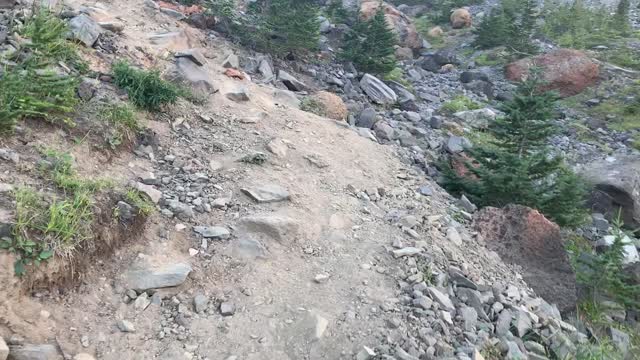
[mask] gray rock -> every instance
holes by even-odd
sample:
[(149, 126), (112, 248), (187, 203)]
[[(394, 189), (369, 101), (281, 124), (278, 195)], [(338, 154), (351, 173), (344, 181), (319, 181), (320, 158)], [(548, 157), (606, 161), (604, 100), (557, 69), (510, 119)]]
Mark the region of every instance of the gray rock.
[(608, 334), (612, 342), (620, 352), (625, 359), (630, 347), (630, 336), (626, 333), (610, 326), (608, 329)]
[(292, 91), (286, 90), (274, 89), (274, 102), (279, 105), (283, 105), (299, 109), (301, 101), (298, 98)]
[(463, 196), (459, 199), (458, 204), (462, 209), (469, 213), (473, 213), (477, 210), (477, 206), (470, 201), (465, 195), (461, 195)]
[(255, 216), (248, 216), (239, 220), (238, 225), (238, 232), (244, 235), (249, 234), (254, 237), (266, 240), (271, 240), (284, 245), (292, 244), (300, 234), (300, 223), (296, 220), (285, 216), (277, 215), (257, 215)]
[(356, 358), (356, 360), (369, 360), (373, 359), (376, 355), (376, 352), (372, 349), (366, 346), (363, 346), (363, 349), (357, 353)]
[(432, 300), (424, 296), (419, 296), (414, 299), (413, 300), (413, 306), (417, 307), (424, 310), (428, 310), (432, 308), (433, 302)]
[(242, 188), (241, 191), (250, 197), (254, 200), (259, 203), (267, 203), (284, 201), (289, 199), (290, 195), (288, 191), (284, 188), (278, 185), (272, 184), (266, 184), (258, 186), (246, 188)]
[(462, 121), (466, 124), (474, 128), (479, 129), (484, 129), (488, 128), (491, 123), (496, 119), (497, 114), (492, 110), (488, 108), (479, 109), (466, 111), (457, 112), (452, 115)]
[(356, 126), (369, 129), (373, 128), (376, 123), (378, 116), (376, 111), (373, 107), (368, 107), (363, 110), (358, 117), (356, 121)]
[(395, 129), (390, 126), (387, 122), (383, 121), (379, 121), (375, 123), (374, 128), (375, 135), (380, 139), (389, 141), (393, 140), (397, 137)]
[(87, 47), (91, 47), (95, 44), (99, 37), (101, 33), (101, 27), (90, 17), (84, 14), (80, 14), (69, 21), (69, 29), (72, 37), (82, 43)]
[(264, 245), (259, 241), (255, 239), (246, 237), (242, 237), (233, 242), (232, 249), (232, 255), (235, 257), (245, 259), (266, 259), (268, 251)]
[(394, 91), (383, 82), (379, 79), (374, 76), (369, 74), (365, 74), (360, 81), (360, 86), (373, 102), (380, 104), (393, 104), (398, 101), (398, 97)]
[(258, 72), (262, 75), (265, 80), (269, 81), (274, 78), (274, 74), (273, 69), (270, 63), (267, 59), (262, 59), (259, 64), (258, 68)]
[(621, 209), (621, 219), (625, 225), (631, 229), (635, 229), (640, 227), (640, 157), (629, 156), (613, 159), (608, 159), (601, 161), (589, 163), (582, 175), (594, 186), (589, 201), (591, 208), (600, 213), (604, 214), (607, 219), (611, 220), (616, 218)]
[(132, 289), (139, 291), (143, 291), (160, 288), (179, 286), (185, 281), (192, 269), (190, 265), (185, 263), (177, 263), (158, 267), (151, 267), (140, 269), (130, 270), (125, 275), (126, 287)]
[(16, 1), (14, 0), (0, 0), (0, 9), (9, 9), (13, 8), (16, 3)]
[(155, 204), (158, 204), (162, 197), (162, 192), (156, 189), (155, 188), (155, 187), (151, 185), (147, 185), (140, 182), (135, 183), (135, 188), (139, 191), (147, 195), (151, 201)]
[(245, 102), (250, 100), (247, 89), (243, 87), (239, 88), (237, 88), (227, 93), (226, 92), (226, 97), (231, 100), (237, 102)]
[(187, 49), (189, 50), (179, 51), (181, 52), (176, 52), (174, 56), (177, 58), (186, 58), (193, 62), (194, 63), (199, 66), (204, 66), (207, 62), (207, 61), (203, 54), (197, 49)]
[[(0, 360), (6, 360), (9, 354), (9, 349), (6, 343), (2, 337), (0, 335)], [(1, 4), (0, 6), (1, 8)]]
[(453, 267), (449, 267), (449, 277), (452, 282), (456, 283), (458, 287), (463, 287), (472, 289), (477, 290), (478, 288), (477, 284), (469, 279), (464, 275), (460, 269)]
[(408, 353), (400, 347), (396, 347), (396, 358), (399, 360), (419, 360), (418, 357), (413, 356)]
[(433, 196), (434, 192), (432, 188), (428, 185), (423, 185), (418, 189), (418, 193), (425, 196)]
[(232, 316), (236, 313), (236, 308), (234, 304), (230, 302), (222, 302), (220, 305), (220, 311), (221, 315), (226, 316)]
[(505, 309), (500, 313), (496, 322), (495, 329), (496, 336), (501, 337), (507, 334), (510, 330), (511, 325), (513, 316), (509, 310)]
[(515, 318), (513, 320), (513, 326), (516, 331), (516, 335), (521, 338), (525, 336), (533, 327), (532, 321), (528, 314), (525, 311), (518, 309), (515, 314)]
[(217, 92), (218, 90), (213, 81), (206, 70), (188, 58), (184, 57), (180, 57), (175, 60), (173, 68), (169, 70), (168, 79), (171, 81), (178, 84), (189, 87), (194, 93), (200, 96), (206, 96)]
[(530, 352), (540, 355), (544, 356), (546, 355), (546, 351), (544, 346), (543, 345), (533, 341), (525, 341), (524, 344), (525, 348)]
[(82, 78), (77, 90), (78, 93), (78, 97), (85, 101), (89, 101), (94, 97), (96, 90), (100, 83), (100, 81), (95, 79), (87, 78)]
[(135, 326), (130, 322), (126, 320), (119, 320), (117, 323), (117, 325), (120, 330), (121, 331), (127, 333), (132, 333), (136, 331)]
[(326, 18), (322, 16), (319, 16), (318, 19), (320, 25), (319, 29), (320, 33), (327, 33), (331, 31), (331, 25), (330, 21)]
[(470, 149), (472, 146), (471, 142), (465, 137), (458, 136), (450, 136), (445, 145), (445, 148), (449, 153), (454, 154), (460, 153), (467, 149)]
[(202, 313), (207, 310), (208, 303), (208, 299), (205, 295), (201, 294), (199, 294), (194, 297), (193, 301), (194, 307), (194, 311), (197, 313)]
[(167, 8), (162, 8), (161, 6), (160, 11), (163, 13), (177, 20), (182, 20), (186, 18), (186, 16), (181, 12), (173, 9)]
[(412, 122), (416, 122), (416, 123), (421, 121), (421, 115), (418, 113), (411, 111), (406, 111), (404, 115), (406, 119)]
[(566, 334), (561, 331), (556, 331), (553, 335), (550, 342), (550, 349), (552, 354), (558, 359), (568, 359), (573, 358), (576, 352), (576, 347)]
[(427, 290), (433, 300), (440, 304), (441, 308), (448, 311), (455, 311), (455, 307), (451, 301), (448, 295), (445, 294), (433, 287), (429, 287)]
[(151, 303), (151, 302), (147, 293), (144, 291), (141, 295), (137, 296), (137, 297), (134, 302), (134, 307), (136, 311), (144, 311)]
[(605, 218), (603, 214), (598, 213), (594, 213), (593, 215), (592, 213), (592, 223), (595, 228), (600, 232), (604, 232), (608, 231), (610, 226), (609, 221)]
[(230, 236), (230, 232), (227, 228), (223, 227), (213, 226), (194, 226), (193, 231), (201, 235), (205, 238), (209, 238), (213, 239), (220, 240), (228, 239)]
[(102, 29), (113, 32), (118, 34), (123, 32), (125, 27), (123, 23), (117, 22), (98, 22), (98, 24)]
[(465, 331), (474, 331), (477, 324), (478, 319), (478, 315), (476, 311), (473, 307), (464, 307), (458, 311), (463, 321), (463, 326)]
[(527, 357), (520, 349), (517, 343), (513, 341), (506, 341), (506, 345), (508, 350), (506, 355), (504, 359), (507, 360), (523, 360), (527, 359)]
[(460, 77), (460, 81), (463, 83), (470, 83), (474, 81), (482, 81), (489, 82), (490, 80), (488, 75), (482, 72), (474, 71), (465, 71), (461, 73)]
[[(240, 67), (240, 63), (239, 58), (238, 56), (232, 53), (233, 54), (229, 54), (223, 62), (222, 65), (225, 68), (233, 68), (237, 69)], [(272, 72), (270, 76), (273, 76)]]
[(463, 243), (462, 238), (456, 228), (450, 226), (447, 230), (447, 240), (458, 246), (462, 246)]
[(20, 157), (18, 153), (17, 152), (10, 149), (6, 149), (2, 148), (1, 150), (0, 148), (0, 159), (13, 162), (14, 164), (18, 164), (20, 159)]
[(15, 360), (59, 360), (63, 358), (61, 354), (59, 354), (55, 346), (48, 344), (40, 344), (36, 345), (32, 344), (26, 344), (22, 345), (14, 345), (10, 346), (9, 354), (12, 355), (10, 359)]
[(443, 124), (443, 120), (441, 117), (437, 116), (433, 116), (430, 120), (430, 124), (431, 128), (435, 129), (439, 129), (441, 128)]
[(278, 70), (278, 80), (282, 82), (290, 91), (295, 91), (297, 92), (307, 90), (308, 88), (304, 83), (298, 80), (293, 76), (283, 70)]
[(410, 257), (419, 254), (424, 250), (420, 248), (411, 247), (407, 247), (405, 248), (400, 249), (396, 250), (393, 250), (392, 252), (395, 258), (408, 257)]

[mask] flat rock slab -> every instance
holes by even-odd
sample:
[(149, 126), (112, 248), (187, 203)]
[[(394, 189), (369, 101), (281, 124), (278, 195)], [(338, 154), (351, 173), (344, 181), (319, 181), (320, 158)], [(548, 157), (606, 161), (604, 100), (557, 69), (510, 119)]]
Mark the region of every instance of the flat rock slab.
[(447, 295), (443, 293), (439, 290), (433, 287), (428, 287), (428, 291), (431, 296), (433, 300), (440, 304), (440, 305), (444, 310), (451, 311), (455, 311), (455, 307), (451, 301), (448, 295)]
[(61, 360), (64, 358), (58, 352), (54, 345), (46, 344), (35, 345), (31, 344), (26, 344), (22, 345), (11, 346), (10, 348), (11, 360)]
[(227, 228), (223, 227), (213, 226), (196, 226), (192, 229), (196, 232), (206, 238), (219, 239), (226, 239), (230, 237), (230, 232)]
[(173, 82), (189, 87), (195, 93), (201, 96), (204, 96), (212, 94), (218, 91), (218, 89), (205, 69), (187, 57), (178, 57), (175, 61), (175, 65), (168, 74), (168, 78)]
[(127, 287), (139, 291), (143, 291), (160, 288), (179, 286), (185, 281), (188, 275), (192, 270), (191, 265), (184, 263), (177, 263), (159, 267), (153, 267), (141, 269), (131, 270), (125, 274)]
[(204, 66), (207, 62), (207, 61), (203, 54), (197, 49), (187, 49), (187, 50), (176, 52), (174, 56), (177, 58), (181, 58), (182, 57), (187, 58), (199, 66)]
[(262, 203), (267, 203), (284, 201), (289, 199), (290, 195), (288, 191), (284, 188), (278, 185), (271, 184), (264, 185), (246, 188), (242, 188), (241, 191), (250, 197), (257, 202)]
[(267, 240), (274, 240), (281, 244), (290, 244), (296, 241), (296, 239), (300, 234), (300, 225), (298, 221), (289, 217), (274, 215), (259, 215), (257, 216), (248, 216), (241, 219), (238, 224), (238, 231), (247, 234), (252, 234), (254, 237)]

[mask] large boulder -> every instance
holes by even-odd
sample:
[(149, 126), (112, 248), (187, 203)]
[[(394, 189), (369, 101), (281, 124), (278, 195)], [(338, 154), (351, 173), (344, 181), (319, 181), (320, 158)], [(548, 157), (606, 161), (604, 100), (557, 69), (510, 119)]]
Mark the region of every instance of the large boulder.
[(575, 95), (597, 82), (599, 75), (599, 66), (583, 52), (571, 49), (559, 49), (549, 53), (522, 59), (507, 65), (505, 69), (507, 79), (514, 81), (522, 81), (529, 75), (532, 68), (542, 68), (542, 79), (545, 83), (540, 90), (555, 90), (563, 97), (567, 97)]
[(524, 280), (534, 289), (537, 294), (549, 302), (557, 305), (562, 312), (575, 310), (577, 297), (575, 275), (570, 264), (563, 242), (559, 226), (545, 218), (541, 213), (528, 207), (517, 205), (509, 205), (501, 209), (490, 207), (484, 208), (474, 216), (474, 226), (480, 236), (485, 242), (488, 248), (498, 253), (504, 261), (522, 267)]
[(450, 20), (453, 29), (460, 29), (466, 27), (471, 27), (472, 23), (472, 17), (468, 9), (460, 8), (461, 9), (456, 9), (451, 13)]
[(382, 81), (374, 76), (369, 74), (365, 74), (360, 81), (360, 86), (373, 102), (380, 104), (393, 104), (397, 102), (398, 98), (396, 93)]
[(314, 103), (318, 105), (320, 108), (321, 115), (331, 119), (338, 120), (346, 120), (349, 113), (347, 108), (344, 102), (340, 97), (335, 94), (325, 91), (318, 91), (318, 92), (310, 96)]
[(205, 97), (218, 91), (218, 89), (204, 67), (200, 66), (189, 57), (179, 57), (175, 59), (175, 64), (170, 70), (167, 76), (169, 80), (176, 83), (190, 88), (196, 95)]
[(633, 229), (640, 227), (640, 157), (623, 157), (613, 160), (609, 159), (590, 163), (583, 173), (584, 178), (593, 186), (591, 192), (589, 204), (595, 212), (601, 213), (610, 219), (616, 219), (619, 212), (625, 225)]
[(392, 5), (378, 0), (366, 0), (361, 3), (360, 9), (361, 15), (364, 19), (368, 19), (374, 16), (380, 5), (382, 5), (384, 10), (386, 20), (390, 28), (392, 28), (398, 37), (400, 46), (414, 49), (418, 49), (422, 48), (423, 44), (422, 40), (414, 24), (410, 18)]

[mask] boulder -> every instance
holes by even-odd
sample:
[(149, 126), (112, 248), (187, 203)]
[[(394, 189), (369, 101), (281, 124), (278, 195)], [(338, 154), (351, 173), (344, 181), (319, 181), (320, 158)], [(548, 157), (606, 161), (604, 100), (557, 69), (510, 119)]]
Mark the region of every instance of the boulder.
[[(9, 354), (9, 349), (6, 343), (2, 337), (0, 335), (0, 360), (6, 360)], [(0, 5), (1, 7), (1, 2)]]
[(291, 91), (297, 91), (295, 92), (303, 91), (308, 89), (306, 85), (302, 82), (298, 80), (293, 76), (282, 70), (278, 70), (278, 79)]
[(379, 6), (383, 6), (386, 20), (390, 28), (395, 32), (398, 37), (400, 46), (412, 49), (418, 49), (422, 48), (422, 40), (415, 26), (410, 17), (400, 11), (392, 5), (378, 0), (365, 0), (361, 3), (360, 10), (362, 18), (367, 19), (372, 18), (378, 10)]
[(80, 15), (73, 18), (69, 21), (69, 28), (72, 38), (80, 42), (88, 47), (92, 47), (98, 39), (101, 33), (101, 27), (90, 17), (84, 14), (80, 14)]
[(185, 263), (177, 263), (156, 267), (147, 267), (132, 269), (125, 274), (126, 288), (133, 289), (139, 291), (169, 287), (180, 286), (185, 280), (192, 269), (190, 265)]
[(268, 214), (270, 215), (259, 215), (247, 216), (239, 220), (238, 225), (238, 233), (242, 234), (241, 238), (247, 237), (252, 238), (256, 238), (267, 241), (273, 241), (285, 245), (295, 243), (300, 234), (300, 223), (296, 220), (286, 216)]
[(471, 27), (472, 23), (472, 17), (468, 9), (464, 8), (459, 8), (461, 9), (456, 9), (451, 12), (450, 21), (453, 29), (460, 29), (466, 27)]
[(477, 129), (487, 129), (490, 125), (496, 118), (497, 114), (492, 110), (487, 108), (473, 110), (463, 111), (454, 113), (453, 116), (465, 123), (467, 125)]
[(0, 0), (0, 9), (8, 9), (13, 8), (16, 3), (16, 1), (14, 0)]
[(203, 54), (197, 49), (186, 49), (188, 50), (180, 51), (175, 53), (174, 57), (179, 58), (183, 57), (187, 58), (199, 66), (204, 66), (207, 62), (207, 61)]
[(355, 125), (358, 127), (372, 129), (374, 126), (378, 120), (378, 116), (376, 110), (372, 107), (368, 107), (363, 110), (359, 115), (357, 119)]
[(290, 196), (289, 192), (284, 188), (278, 185), (272, 184), (265, 184), (263, 185), (245, 188), (242, 188), (241, 191), (258, 203), (265, 203), (278, 202), (282, 201), (289, 200)]
[(437, 38), (441, 37), (444, 33), (443, 29), (439, 26), (435, 26), (428, 31), (428, 36), (432, 38)]
[(507, 79), (514, 81), (522, 81), (528, 76), (532, 68), (542, 68), (542, 73), (541, 77), (545, 84), (541, 88), (541, 90), (552, 90), (556, 91), (563, 97), (567, 97), (575, 95), (597, 82), (599, 75), (599, 66), (583, 52), (571, 49), (558, 49), (543, 55), (522, 59), (507, 65), (505, 71)]
[(603, 214), (610, 220), (616, 219), (619, 213), (626, 227), (633, 229), (640, 227), (640, 157), (629, 157), (604, 160), (590, 163), (582, 172), (584, 178), (592, 185), (592, 189), (589, 200), (589, 204), (594, 211)]
[(194, 93), (201, 96), (206, 96), (217, 92), (218, 90), (213, 81), (205, 69), (192, 61), (190, 57), (180, 57), (175, 59), (175, 63), (173, 67), (169, 72), (167, 77), (171, 81), (179, 84), (191, 88)]
[(549, 302), (557, 305), (562, 312), (574, 311), (577, 299), (575, 277), (565, 249), (559, 226), (548, 220), (539, 212), (528, 207), (517, 205), (509, 205), (501, 209), (490, 207), (484, 208), (474, 216), (474, 227), (489, 249), (497, 252), (505, 262), (516, 264), (522, 267), (524, 280), (532, 287), (537, 294)]
[(311, 96), (311, 99), (322, 108), (322, 112), (325, 117), (336, 120), (346, 120), (349, 113), (347, 108), (344, 102), (340, 97), (335, 94), (325, 91), (319, 91)]
[(395, 92), (382, 81), (374, 76), (369, 74), (365, 74), (360, 81), (360, 86), (373, 102), (380, 104), (393, 104), (397, 102), (398, 98)]

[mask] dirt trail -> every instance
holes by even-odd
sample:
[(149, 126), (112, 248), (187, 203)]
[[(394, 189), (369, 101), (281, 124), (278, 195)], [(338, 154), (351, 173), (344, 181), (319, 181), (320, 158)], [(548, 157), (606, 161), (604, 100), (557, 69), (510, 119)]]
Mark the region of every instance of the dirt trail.
[[(91, 353), (100, 359), (228, 359), (328, 359), (351, 358), (363, 345), (379, 343), (375, 339), (385, 336), (384, 318), (377, 315), (383, 307), (392, 311), (396, 298), (394, 281), (387, 275), (395, 269), (386, 248), (398, 238), (407, 238), (400, 229), (380, 220), (387, 211), (384, 204), (360, 200), (348, 188), (374, 193), (381, 189), (404, 195), (402, 181), (396, 175), (406, 172), (388, 147), (383, 147), (335, 122), (292, 108), (275, 104), (272, 87), (226, 78), (220, 63), (230, 48), (222, 41), (208, 41), (205, 52), (214, 55), (205, 67), (221, 90), (203, 107), (182, 103), (170, 114), (163, 114), (148, 124), (160, 137), (160, 149), (153, 154), (157, 160), (170, 155), (213, 175), (205, 188), (222, 196), (232, 192), (232, 205), (228, 209), (199, 213), (190, 221), (171, 220), (156, 213), (151, 219), (142, 240), (120, 251), (110, 260), (96, 264), (80, 288), (69, 293), (49, 296), (41, 300), (42, 314), (36, 310), (24, 316), (26, 321), (40, 328), (38, 338), (55, 338), (66, 354)], [(123, 275), (133, 264), (146, 263), (161, 265), (187, 261), (194, 269), (186, 283), (178, 288), (161, 291), (166, 297), (161, 306), (152, 305), (142, 312), (124, 301)], [(152, 31), (187, 28), (169, 17), (151, 11), (140, 1), (115, 1), (108, 4), (108, 14), (126, 23), (121, 40), (129, 49), (142, 49), (160, 59), (153, 65), (167, 68), (166, 49), (151, 44), (147, 38)], [(256, 215), (287, 217), (298, 227), (279, 238), (268, 232), (243, 230), (241, 218)], [(257, 204), (241, 192), (240, 187), (277, 183), (291, 193), (291, 200), (270, 204)], [(191, 229), (196, 225), (229, 227), (233, 237), (224, 241), (212, 241), (207, 251), (200, 249), (202, 238)], [(234, 161), (254, 151), (267, 152), (266, 145), (274, 139), (286, 150), (286, 155), (269, 154), (269, 162), (260, 166)], [(167, 170), (167, 163), (126, 158), (129, 174), (151, 171), (157, 174)], [(247, 258), (239, 243), (252, 236), (261, 237), (264, 255), (257, 259)], [(247, 88), (251, 100), (243, 105), (224, 98), (225, 93), (239, 86)], [(192, 310), (193, 299), (196, 294), (206, 295), (210, 308), (199, 315)], [(203, 47), (205, 36), (195, 29), (188, 29), (193, 47)], [(217, 310), (222, 301), (235, 305), (235, 315), (224, 317)], [(116, 325), (121, 318), (132, 322), (136, 330), (130, 333), (121, 332)], [(171, 192), (187, 183), (174, 176), (171, 183), (161, 190)], [(207, 168), (211, 161), (223, 164), (223, 169), (214, 172)], [(223, 143), (223, 152), (211, 152), (213, 142)], [(170, 128), (179, 117), (189, 125)], [(198, 115), (211, 116), (212, 123), (204, 123)], [(198, 255), (190, 256), (189, 249), (199, 249)], [(140, 51), (132, 50), (138, 59), (144, 58)], [(76, 8), (84, 3), (72, 1), (71, 5)], [(314, 281), (317, 275), (329, 277)], [(81, 161), (92, 162), (79, 154)]]

